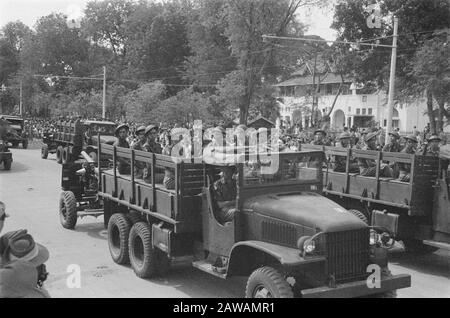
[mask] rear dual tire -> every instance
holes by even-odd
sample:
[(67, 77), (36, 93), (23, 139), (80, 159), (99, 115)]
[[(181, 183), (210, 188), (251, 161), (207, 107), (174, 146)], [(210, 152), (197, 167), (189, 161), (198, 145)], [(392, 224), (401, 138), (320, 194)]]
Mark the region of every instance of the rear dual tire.
[(56, 159), (57, 163), (62, 164), (62, 159), (64, 148), (62, 146), (58, 146), (56, 150)]

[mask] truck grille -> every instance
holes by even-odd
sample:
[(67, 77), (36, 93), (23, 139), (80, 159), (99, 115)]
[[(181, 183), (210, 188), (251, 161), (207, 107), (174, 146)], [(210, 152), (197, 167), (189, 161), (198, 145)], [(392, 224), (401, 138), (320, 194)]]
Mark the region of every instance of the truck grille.
[(346, 281), (362, 277), (367, 275), (366, 270), (369, 260), (369, 229), (367, 228), (348, 231), (327, 233), (326, 240), (327, 270), (329, 276), (333, 275), (336, 281), (339, 282)]
[(277, 222), (267, 221), (262, 221), (262, 239), (274, 243), (278, 243), (284, 245), (291, 246), (295, 246), (297, 237), (296, 230), (294, 226), (289, 225), (285, 224), (281, 224)]

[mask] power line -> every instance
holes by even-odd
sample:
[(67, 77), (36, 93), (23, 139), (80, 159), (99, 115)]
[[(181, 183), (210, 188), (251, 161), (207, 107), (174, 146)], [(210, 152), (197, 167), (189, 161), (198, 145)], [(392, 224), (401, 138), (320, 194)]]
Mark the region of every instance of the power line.
[(387, 47), (392, 48), (392, 46), (390, 45), (376, 44), (363, 43), (361, 42), (343, 41), (334, 40), (315, 39), (296, 37), (297, 38), (291, 37), (283, 37), (267, 35), (265, 35), (261, 36), (265, 39), (274, 39), (281, 40), (300, 41), (313, 42), (332, 43), (351, 44), (372, 46)]
[(50, 75), (45, 75), (35, 74), (37, 75), (33, 75), (33, 77), (54, 78), (71, 79), (88, 80), (99, 80), (103, 81), (103, 78), (86, 77), (68, 76)]

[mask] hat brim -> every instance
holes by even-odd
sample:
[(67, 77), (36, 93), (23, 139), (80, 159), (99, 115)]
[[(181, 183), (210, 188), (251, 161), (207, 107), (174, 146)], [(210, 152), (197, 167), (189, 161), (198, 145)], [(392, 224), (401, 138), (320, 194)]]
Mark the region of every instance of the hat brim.
[(38, 255), (34, 258), (28, 261), (30, 263), (37, 267), (38, 266), (44, 264), (49, 258), (49, 252), (47, 248), (42, 245), (38, 243), (35, 243), (38, 249)]

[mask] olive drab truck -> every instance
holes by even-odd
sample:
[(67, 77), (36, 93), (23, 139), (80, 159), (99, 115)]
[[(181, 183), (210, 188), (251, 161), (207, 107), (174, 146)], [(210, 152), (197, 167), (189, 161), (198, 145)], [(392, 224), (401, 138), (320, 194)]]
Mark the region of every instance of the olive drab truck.
[[(108, 244), (112, 259), (119, 264), (130, 263), (137, 277), (150, 278), (168, 274), (171, 262), (180, 257), (191, 256), (193, 267), (222, 279), (238, 275), (248, 277), (245, 293), (246, 297), (351, 297), (370, 296), (393, 297), (397, 289), (410, 287), (410, 275), (393, 275), (389, 272), (386, 249), (391, 246), (389, 235), (382, 229), (371, 227), (351, 212), (321, 195), (323, 178), (322, 165), (323, 153), (316, 151), (276, 154), (278, 165), (274, 171), (267, 171), (253, 164), (249, 165), (247, 159), (237, 161), (233, 164), (213, 163), (194, 159), (182, 160), (167, 156), (118, 147), (100, 143), (98, 154), (112, 157), (113, 167), (98, 170), (98, 194), (104, 210), (104, 219), (108, 229)], [(235, 197), (230, 210), (225, 211), (227, 219), (222, 218), (224, 212), (217, 203), (213, 185), (220, 177), (220, 171), (226, 167), (234, 170), (237, 184)], [(382, 273), (379, 288), (370, 288), (366, 281), (370, 274), (369, 265), (378, 266)], [(134, 173), (134, 165), (138, 162), (145, 163), (151, 177), (146, 180), (138, 179)], [(159, 177), (159, 171), (170, 170), (175, 180), (173, 189), (167, 189)], [(117, 171), (118, 159), (128, 160), (131, 166), (131, 174), (125, 176)], [(253, 169), (251, 174), (246, 170)]]
[(56, 154), (57, 163), (70, 163), (80, 158), (82, 150), (84, 151), (96, 161), (97, 151), (97, 135), (100, 134), (102, 142), (111, 144), (115, 141), (114, 132), (116, 124), (112, 122), (104, 121), (82, 120), (79, 119), (74, 121), (59, 121), (56, 125), (56, 132), (52, 133), (48, 133), (44, 135), (41, 151), (41, 158), (47, 159), (48, 154)]
[(28, 139), (24, 130), (24, 120), (21, 116), (5, 115), (0, 115), (0, 119), (6, 120), (9, 125), (11, 129), (6, 135), (4, 139), (7, 142), (11, 143), (13, 147), (17, 147), (20, 143), (23, 149), (27, 149), (28, 145)]
[[(322, 146), (302, 145), (302, 149), (323, 151), (327, 159), (323, 169), (324, 195), (350, 210), (354, 210), (363, 220), (372, 226), (378, 226), (387, 229), (396, 240), (403, 242), (404, 247), (407, 251), (425, 253), (435, 251), (439, 248), (450, 249), (450, 220), (448, 162), (450, 158), (448, 146), (442, 148), (440, 157), (401, 153), (373, 151)], [(371, 160), (376, 163), (376, 172), (374, 177), (363, 176), (358, 173), (351, 172), (350, 164), (361, 158)], [(399, 180), (395, 175), (391, 177), (384, 177), (381, 173), (382, 164), (389, 164), (395, 172), (401, 164), (410, 167), (409, 181), (405, 182)], [(333, 161), (336, 156), (343, 158), (346, 163), (345, 172), (333, 172)]]

